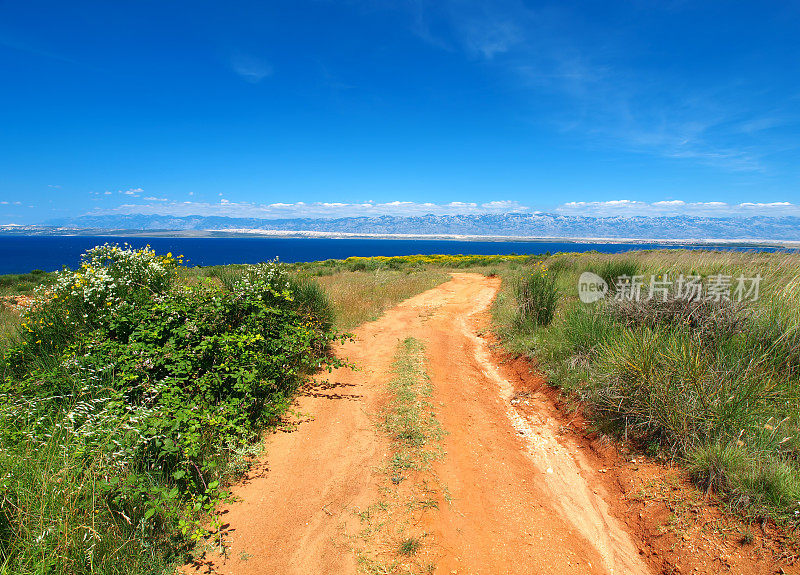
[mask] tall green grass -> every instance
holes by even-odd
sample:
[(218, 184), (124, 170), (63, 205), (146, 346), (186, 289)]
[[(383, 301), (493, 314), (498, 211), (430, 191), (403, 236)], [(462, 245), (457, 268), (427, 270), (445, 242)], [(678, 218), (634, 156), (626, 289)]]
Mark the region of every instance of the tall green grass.
[(21, 321), (18, 313), (13, 310), (10, 306), (0, 303), (0, 341), (9, 341), (15, 337), (19, 325)]
[(0, 455), (0, 467), (5, 475), (0, 482), (0, 573), (68, 573), (151, 574), (171, 572), (169, 565), (176, 555), (165, 551), (172, 546), (177, 551), (187, 548), (178, 538), (170, 541), (163, 532), (151, 529), (143, 530), (120, 514), (110, 513), (107, 492), (108, 482), (115, 472), (99, 459), (87, 458), (78, 440), (55, 427), (52, 435), (43, 442), (24, 441), (4, 442)]
[(640, 270), (640, 266), (638, 262), (632, 259), (625, 258), (623, 259), (609, 259), (601, 262), (595, 265), (589, 265), (586, 270), (594, 273), (604, 279), (612, 291), (615, 287), (617, 278), (624, 277), (632, 277), (638, 274)]
[(530, 272), (523, 275), (518, 279), (515, 287), (517, 306), (516, 325), (517, 329), (526, 330), (549, 325), (553, 319), (558, 301), (558, 291), (556, 285), (557, 275), (541, 264), (531, 266)]
[[(699, 485), (720, 495), (734, 510), (750, 515), (792, 521), (800, 519), (800, 316), (800, 256), (785, 254), (648, 251), (616, 256), (594, 254), (560, 255), (546, 260), (547, 267), (559, 270), (558, 288), (562, 295), (550, 326), (539, 325), (532, 334), (513, 323), (519, 318), (498, 308), (495, 315), (508, 346), (535, 357), (553, 383), (584, 402), (600, 427), (653, 453), (684, 461)], [(737, 305), (727, 302), (642, 301), (638, 302), (614, 301), (613, 292), (607, 300), (587, 306), (577, 299), (577, 278), (584, 271), (593, 271), (610, 283), (620, 275), (665, 275), (675, 278), (681, 273), (763, 276), (759, 301)], [(521, 297), (508, 286), (497, 306), (508, 308), (508, 298)]]

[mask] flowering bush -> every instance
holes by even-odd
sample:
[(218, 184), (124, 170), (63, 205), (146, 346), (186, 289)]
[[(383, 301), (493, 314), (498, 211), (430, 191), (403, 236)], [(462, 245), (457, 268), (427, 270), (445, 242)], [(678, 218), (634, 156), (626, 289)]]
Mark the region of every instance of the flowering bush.
[[(60, 482), (74, 480), (73, 502), (90, 496), (100, 510), (91, 520), (98, 537), (109, 539), (112, 533), (130, 533), (138, 541), (164, 541), (175, 536), (198, 537), (206, 532), (198, 521), (224, 495), (221, 488), (242, 451), (289, 406), (294, 390), (313, 372), (341, 364), (326, 351), (338, 335), (332, 331), (321, 295), (292, 279), (278, 262), (243, 267), (223, 285), (211, 278), (192, 286), (179, 282), (179, 258), (156, 255), (153, 251), (103, 245), (86, 252), (80, 270), (59, 272), (54, 287), (40, 293), (40, 301), (25, 317), (20, 341), (5, 351), (0, 401), (0, 454), (24, 448), (34, 453), (55, 453), (57, 461), (72, 461), (73, 476), (61, 472)], [(0, 457), (0, 549), (1, 556), (12, 540), (29, 538), (70, 563), (68, 572), (78, 573), (111, 558), (96, 546), (87, 568), (84, 548), (77, 542), (73, 551), (65, 550), (64, 517), (60, 511), (33, 529), (24, 495), (27, 469), (13, 469), (13, 459)]]
[(110, 244), (106, 244), (90, 249), (82, 255), (80, 268), (76, 271), (65, 269), (55, 273), (53, 284), (37, 288), (36, 301), (25, 313), (22, 325), (22, 343), (16, 363), (19, 367), (27, 368), (27, 362), (20, 360), (24, 357), (34, 360), (45, 353), (52, 353), (87, 332), (98, 328), (127, 307), (146, 305), (155, 295), (166, 293), (177, 280), (180, 257), (158, 255), (150, 248), (137, 249)]
[(83, 254), (80, 268), (76, 272), (66, 269), (56, 273), (55, 286), (42, 292), (43, 298), (57, 300), (75, 311), (83, 311), (83, 318), (89, 323), (100, 321), (115, 310), (108, 310), (125, 303), (132, 304), (138, 301), (146, 301), (151, 295), (163, 293), (173, 285), (177, 277), (176, 272), (181, 260), (169, 253), (165, 256), (159, 256), (149, 246), (142, 249), (134, 249), (128, 246), (122, 248), (112, 244), (105, 244), (91, 249)]

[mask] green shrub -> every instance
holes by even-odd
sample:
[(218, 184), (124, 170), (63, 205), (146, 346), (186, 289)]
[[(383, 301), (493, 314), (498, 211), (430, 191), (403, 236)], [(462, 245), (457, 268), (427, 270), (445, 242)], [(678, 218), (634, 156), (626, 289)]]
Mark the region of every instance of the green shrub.
[(728, 438), (744, 429), (748, 442), (755, 439), (770, 418), (783, 419), (789, 415), (788, 425), (798, 424), (790, 408), (798, 400), (796, 384), (788, 383), (761, 358), (746, 347), (744, 337), (710, 344), (703, 340), (701, 335), (687, 330), (638, 328), (624, 331), (621, 337), (605, 342), (598, 351), (596, 374), (586, 396), (605, 418), (624, 424), (626, 435), (645, 439), (662, 439), (683, 454), (713, 438)]
[(200, 522), (224, 495), (223, 487), (251, 442), (289, 406), (294, 391), (313, 371), (341, 364), (325, 352), (337, 334), (331, 331), (330, 311), (316, 287), (291, 281), (283, 266), (273, 263), (244, 267), (223, 286), (208, 279), (191, 286), (178, 283), (178, 261), (170, 256), (106, 245), (88, 251), (78, 272), (60, 271), (52, 289), (40, 292), (39, 303), (23, 318), (21, 338), (4, 349), (0, 393), (0, 559), (15, 573), (110, 573), (151, 572), (147, 562), (162, 562), (207, 532)]
[(562, 332), (562, 339), (567, 345), (570, 354), (578, 354), (596, 357), (599, 346), (604, 343), (620, 338), (624, 329), (600, 308), (589, 306), (576, 302), (566, 308), (563, 315), (563, 322), (558, 325)]

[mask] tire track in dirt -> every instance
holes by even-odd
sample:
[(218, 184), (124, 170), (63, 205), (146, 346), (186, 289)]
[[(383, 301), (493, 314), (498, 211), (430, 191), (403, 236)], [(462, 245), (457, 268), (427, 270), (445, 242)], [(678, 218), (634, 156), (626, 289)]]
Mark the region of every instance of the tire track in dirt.
[(212, 554), (184, 570), (243, 575), (267, 573), (340, 574), (358, 572), (352, 542), (360, 526), (353, 510), (366, 508), (380, 497), (380, 467), (388, 455), (388, 441), (375, 427), (375, 415), (384, 406), (393, 355), (398, 342), (410, 336), (425, 342), (428, 371), (435, 391), (431, 401), (448, 435), (441, 441), (447, 455), (432, 468), (449, 492), (449, 501), (439, 501), (439, 510), (425, 514), (421, 521), (437, 563), (435, 573), (494, 574), (509, 573), (649, 573), (627, 534), (608, 513), (606, 504), (587, 485), (572, 454), (559, 443), (555, 430), (528, 420), (510, 405), (512, 389), (493, 363), (485, 343), (477, 335), (478, 315), (487, 309), (498, 290), (500, 280), (475, 274), (453, 274), (453, 280), (403, 302), (379, 318), (356, 329), (356, 341), (345, 345), (339, 353), (361, 367), (359, 371), (337, 370), (298, 399), (297, 410), (306, 415), (292, 432), (277, 432), (267, 440), (265, 457), (248, 479), (233, 490), (239, 501), (225, 508), (222, 520), (228, 524), (226, 557)]
[(486, 297), (469, 315), (459, 316), (458, 321), (464, 335), (473, 342), (475, 357), (487, 379), (496, 383), (501, 399), (507, 403), (506, 414), (512, 426), (525, 441), (526, 453), (538, 469), (546, 487), (562, 516), (574, 526), (580, 534), (588, 540), (599, 553), (609, 573), (648, 573), (649, 571), (640, 557), (637, 548), (625, 530), (610, 513), (608, 504), (589, 487), (579, 470), (588, 466), (580, 453), (572, 454), (558, 439), (553, 420), (530, 421), (513, 407), (514, 386), (503, 377), (494, 362), (487, 344), (468, 324), (472, 316), (488, 308), (494, 296)]

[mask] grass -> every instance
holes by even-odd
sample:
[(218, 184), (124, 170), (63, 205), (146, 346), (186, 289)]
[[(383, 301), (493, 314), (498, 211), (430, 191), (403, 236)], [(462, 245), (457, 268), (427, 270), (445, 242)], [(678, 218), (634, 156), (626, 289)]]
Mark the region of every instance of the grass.
[[(505, 285), (495, 304), (494, 321), (508, 349), (534, 357), (552, 383), (562, 388), (567, 395), (584, 402), (600, 429), (638, 445), (643, 450), (684, 462), (698, 485), (720, 496), (730, 509), (752, 518), (769, 517), (794, 523), (800, 514), (800, 337), (799, 329), (800, 255), (746, 252), (668, 251), (648, 250), (615, 256), (596, 254), (561, 254), (545, 259), (545, 267), (558, 273), (554, 288), (560, 295), (552, 324), (520, 329), (520, 293), (513, 290), (513, 281), (521, 272), (505, 271)], [(724, 302), (660, 302), (658, 297), (646, 302), (615, 302), (613, 291), (606, 301), (588, 306), (577, 299), (577, 278), (583, 271), (593, 271), (612, 285), (617, 275), (643, 275), (647, 284), (653, 275), (677, 279), (679, 274), (762, 276), (759, 300), (738, 306)]]
[(362, 524), (361, 541), (356, 551), (363, 571), (370, 573), (431, 573), (435, 564), (435, 550), (424, 544), (426, 535), (418, 526), (423, 515), (438, 511), (440, 498), (447, 500), (447, 491), (432, 471), (431, 463), (445, 456), (440, 444), (444, 432), (436, 417), (434, 405), (429, 401), (433, 391), (431, 381), (425, 370), (425, 355), (423, 343), (413, 338), (408, 338), (398, 344), (393, 370), (394, 376), (388, 387), (391, 398), (379, 422), (379, 428), (390, 440), (390, 454), (383, 469), (384, 485), (381, 489), (382, 499), (358, 514)]
[(53, 274), (40, 270), (34, 270), (25, 274), (8, 274), (0, 275), (0, 296), (26, 294), (31, 294), (37, 286), (44, 284), (49, 285), (53, 279)]
[(424, 349), (422, 343), (413, 338), (408, 338), (400, 343), (394, 366), (395, 377), (389, 385), (393, 398), (384, 417), (383, 427), (392, 440), (392, 456), (390, 466), (390, 474), (394, 477), (408, 470), (426, 470), (431, 461), (443, 456), (438, 444), (444, 432), (436, 418), (433, 406), (429, 400), (432, 393), (432, 387), (430, 379), (424, 371)]
[(523, 331), (546, 326), (552, 322), (558, 301), (558, 292), (556, 287), (557, 273), (550, 271), (542, 264), (535, 264), (530, 272), (522, 275), (515, 284), (516, 300), (518, 306), (515, 318), (515, 327), (519, 330)]
[(41, 446), (22, 441), (11, 449), (4, 449), (0, 457), (5, 476), (3, 480), (3, 512), (0, 516), (0, 538), (11, 543), (1, 551), (6, 565), (0, 565), (0, 573), (23, 573), (36, 566), (42, 573), (98, 573), (123, 574), (170, 573), (170, 557), (164, 554), (160, 539), (153, 537), (136, 542), (145, 533), (138, 533), (122, 516), (110, 517), (108, 512), (109, 504), (102, 490), (107, 477), (96, 463), (87, 465), (85, 459), (73, 449), (73, 439), (57, 431)]
[(416, 555), (419, 551), (422, 544), (419, 538), (413, 537), (408, 537), (410, 538), (403, 539), (398, 549), (398, 553), (407, 557), (411, 557)]
[(374, 271), (378, 270), (415, 271), (430, 269), (462, 270), (478, 268), (489, 268), (493, 266), (514, 266), (535, 261), (536, 257), (525, 255), (462, 255), (434, 254), (432, 255), (382, 256), (370, 257), (352, 257), (342, 260), (327, 260), (315, 262), (292, 264), (297, 270), (318, 276), (330, 275), (344, 271)]
[(15, 333), (21, 322), (19, 313), (14, 310), (10, 306), (0, 302), (0, 340), (8, 340), (14, 337)]
[(412, 296), (432, 288), (448, 280), (448, 274), (441, 270), (423, 270), (412, 273), (393, 270), (378, 269), (373, 271), (341, 271), (334, 274), (316, 277), (315, 281), (326, 293), (332, 305), (337, 329), (350, 330), (365, 322), (374, 320), (396, 304)]
[(594, 273), (604, 279), (610, 288), (614, 288), (616, 279), (624, 276), (631, 277), (638, 274), (640, 268), (639, 264), (636, 260), (626, 257), (624, 258), (613, 258), (602, 261), (595, 265), (589, 265), (586, 270)]

